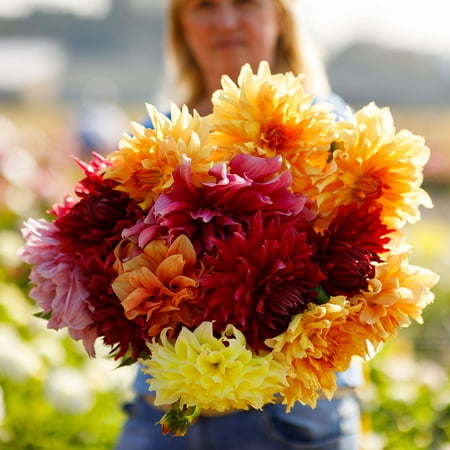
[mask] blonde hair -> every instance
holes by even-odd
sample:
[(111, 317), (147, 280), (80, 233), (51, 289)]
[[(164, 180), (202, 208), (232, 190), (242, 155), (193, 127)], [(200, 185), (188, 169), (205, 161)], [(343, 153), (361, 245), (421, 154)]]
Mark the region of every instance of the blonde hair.
[[(329, 94), (330, 90), (326, 73), (323, 63), (304, 28), (297, 19), (293, 0), (273, 0), (277, 6), (281, 30), (276, 49), (276, 62), (271, 69), (273, 73), (277, 73), (290, 71), (296, 74), (304, 74), (304, 85), (306, 90), (311, 93), (323, 96)], [(169, 91), (173, 102), (184, 103), (190, 106), (203, 98), (207, 94), (200, 69), (193, 57), (184, 38), (181, 24), (180, 13), (185, 0), (170, 0), (166, 14), (166, 65), (171, 78)]]

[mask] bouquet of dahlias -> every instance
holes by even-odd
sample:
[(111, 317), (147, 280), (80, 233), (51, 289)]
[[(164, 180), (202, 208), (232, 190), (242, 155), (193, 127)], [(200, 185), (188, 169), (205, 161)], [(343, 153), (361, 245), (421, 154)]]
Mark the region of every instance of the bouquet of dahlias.
[(218, 410), (261, 408), (266, 404), (281, 400), (288, 412), (296, 401), (314, 407), (321, 392), (330, 399), (336, 389), (336, 371), (346, 371), (353, 357), (365, 357), (413, 319), (420, 322), (423, 308), (434, 299), (430, 289), (439, 281), (436, 274), (408, 263), (409, 248), (401, 231), (403, 225), (419, 220), (419, 206), (432, 207), (430, 196), (421, 188), (423, 167), (430, 153), (422, 138), (404, 130), (396, 132), (390, 110), (370, 104), (338, 121), (330, 104), (316, 102), (303, 91), (302, 78), (290, 73), (273, 75), (265, 62), (255, 74), (245, 65), (236, 84), (223, 76), (222, 87), (212, 97), (213, 113), (206, 117), (172, 106), (169, 117), (148, 105), (152, 128), (132, 123), (132, 135), (125, 135), (116, 151), (104, 158), (94, 153), (92, 163), (78, 162), (85, 176), (75, 187), (76, 198), (67, 197), (52, 209), (53, 221), (28, 219), (22, 232), (26, 241), (21, 257), (31, 265), (32, 295), (52, 329), (67, 328), (72, 338), (82, 340), (88, 354), (94, 357), (94, 342), (101, 337), (115, 358), (141, 362), (149, 378), (149, 389), (155, 392), (155, 404), (173, 406), (161, 421), (164, 431), (182, 435), (201, 408)]

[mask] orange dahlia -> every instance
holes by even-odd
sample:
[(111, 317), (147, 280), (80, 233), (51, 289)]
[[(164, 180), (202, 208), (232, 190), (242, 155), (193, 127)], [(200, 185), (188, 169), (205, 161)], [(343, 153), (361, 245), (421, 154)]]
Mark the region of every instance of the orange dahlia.
[(351, 305), (344, 296), (330, 297), (329, 303), (321, 305), (310, 303), (304, 313), (294, 316), (285, 332), (274, 338), (266, 340), (266, 344), (276, 352), (281, 352), (285, 357), (288, 367), (288, 386), (281, 391), (288, 412), (297, 400), (314, 407), (320, 394), (321, 389), (326, 397), (331, 398), (336, 388), (336, 378), (335, 371), (343, 371), (350, 366), (353, 356), (365, 356), (368, 350), (366, 343), (368, 332), (359, 324), (354, 319), (361, 308), (359, 305)]
[(119, 144), (119, 149), (108, 156), (111, 163), (105, 170), (105, 179), (112, 179), (118, 182), (117, 190), (126, 192), (144, 208), (150, 206), (162, 192), (166, 192), (171, 186), (173, 182), (172, 173), (184, 158), (190, 159), (193, 172), (200, 180), (210, 167), (210, 163), (205, 162), (209, 155), (209, 151), (204, 145), (208, 132), (207, 121), (199, 116), (195, 111), (192, 116), (185, 105), (181, 110), (172, 104), (170, 119), (165, 115), (161, 113), (152, 105), (147, 106), (153, 128), (149, 128), (137, 123), (132, 123), (132, 136), (125, 135)]
[(418, 206), (432, 207), (431, 199), (421, 187), (423, 176), (422, 170), (429, 157), (429, 149), (425, 144), (423, 138), (412, 134), (406, 130), (396, 132), (392, 116), (388, 108), (379, 109), (375, 104), (371, 103), (354, 114), (354, 119), (340, 123), (340, 142), (333, 154), (336, 170), (319, 182), (320, 193), (317, 199), (320, 212), (325, 216), (333, 215), (339, 205), (355, 202), (382, 206), (382, 221), (389, 226), (400, 227), (406, 222), (413, 223), (420, 218)]
[(163, 240), (159, 239), (150, 242), (138, 256), (133, 256), (133, 245), (119, 246), (116, 253), (119, 258), (116, 264), (119, 274), (112, 284), (113, 290), (120, 300), (125, 311), (127, 318), (131, 320), (141, 316), (145, 317), (148, 337), (157, 336), (166, 326), (173, 327), (172, 332), (178, 331), (181, 325), (191, 325), (195, 310), (188, 302), (198, 295), (198, 273), (194, 248), (186, 236), (181, 235), (168, 247)]
[(305, 93), (302, 84), (302, 78), (291, 73), (272, 75), (267, 63), (261, 62), (257, 73), (253, 74), (249, 65), (245, 65), (240, 74), (237, 85), (225, 75), (222, 79), (222, 89), (215, 92), (212, 99), (214, 108), (211, 118), (212, 131), (208, 143), (218, 147), (214, 158), (229, 159), (236, 153), (246, 153), (265, 157), (282, 156), (285, 164), (290, 168), (294, 178), (293, 188), (295, 192), (307, 193), (308, 189), (312, 186), (310, 178), (322, 174), (327, 168), (331, 145), (335, 138), (335, 118), (332, 105), (313, 104), (313, 96)]
[(369, 281), (369, 289), (351, 300), (361, 302), (363, 306), (359, 319), (363, 324), (373, 327), (375, 339), (382, 342), (396, 334), (398, 328), (409, 326), (412, 318), (421, 323), (423, 309), (434, 300), (434, 294), (429, 290), (438, 282), (439, 276), (427, 269), (409, 264), (406, 251), (390, 254), (385, 262), (377, 265), (374, 279)]

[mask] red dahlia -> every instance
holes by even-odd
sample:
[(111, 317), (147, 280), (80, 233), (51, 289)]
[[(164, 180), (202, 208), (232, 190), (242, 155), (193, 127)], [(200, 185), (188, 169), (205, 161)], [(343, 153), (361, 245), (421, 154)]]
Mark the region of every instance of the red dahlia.
[(359, 206), (355, 203), (339, 207), (336, 218), (332, 221), (328, 228), (318, 235), (318, 251), (317, 256), (319, 264), (326, 278), (321, 284), (328, 294), (334, 296), (339, 295), (352, 296), (367, 288), (368, 280), (374, 277), (375, 271), (374, 262), (382, 262), (381, 255), (387, 250), (385, 246), (390, 240), (388, 234), (392, 231), (381, 222), (380, 208), (374, 210), (365, 205)]
[(103, 337), (104, 343), (117, 347), (112, 351), (117, 351), (116, 357), (124, 356), (131, 349), (134, 358), (147, 349), (143, 340), (142, 327), (126, 318), (120, 301), (112, 291), (111, 285), (117, 274), (113, 269), (115, 248), (122, 238), (121, 234), (123, 229), (132, 225), (143, 216), (141, 209), (124, 193), (114, 190), (114, 182), (103, 180), (101, 174), (104, 167), (101, 157), (96, 156), (92, 165), (80, 163), (87, 177), (78, 184), (77, 192), (81, 199), (70, 208), (58, 208), (59, 216), (54, 222), (58, 229), (57, 236), (60, 242), (62, 252), (76, 257), (76, 263), (82, 269), (88, 294), (87, 301), (92, 311), (92, 317), (97, 326), (98, 337)]
[(307, 304), (315, 299), (315, 288), (321, 280), (319, 268), (310, 260), (314, 249), (308, 242), (309, 223), (302, 220), (283, 220), (283, 216), (273, 217), (266, 222), (262, 219), (261, 214), (257, 213), (251, 223), (248, 235), (236, 233), (227, 241), (216, 240), (217, 256), (208, 258), (210, 273), (200, 281), (206, 289), (204, 300), (205, 315), (202, 319), (214, 321), (215, 331), (222, 331), (228, 324), (232, 324), (244, 333), (249, 344), (255, 351), (266, 348), (264, 341), (283, 332), (289, 324), (292, 315), (302, 312)]

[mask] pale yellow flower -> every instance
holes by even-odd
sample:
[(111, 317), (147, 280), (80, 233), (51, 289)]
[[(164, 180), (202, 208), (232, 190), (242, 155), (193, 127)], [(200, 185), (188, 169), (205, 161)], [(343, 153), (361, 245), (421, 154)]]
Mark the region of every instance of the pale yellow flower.
[(137, 123), (132, 123), (131, 135), (125, 135), (119, 144), (119, 149), (107, 156), (111, 163), (106, 169), (104, 178), (116, 180), (119, 184), (116, 189), (126, 192), (144, 208), (152, 204), (159, 194), (167, 191), (173, 183), (173, 170), (186, 158), (191, 161), (194, 184), (199, 184), (200, 180), (205, 177), (212, 164), (205, 161), (209, 158), (210, 150), (205, 145), (209, 127), (206, 119), (201, 117), (195, 112), (191, 115), (186, 106), (181, 109), (172, 104), (170, 118), (161, 113), (152, 105), (147, 105), (149, 116), (154, 128), (149, 128)]
[(176, 339), (172, 341), (167, 338), (167, 328), (160, 334), (160, 341), (153, 341), (149, 346), (151, 353), (151, 359), (141, 361), (145, 367), (143, 371), (152, 377), (149, 381), (149, 389), (156, 392), (155, 405), (170, 405), (180, 400), (180, 405), (193, 406), (200, 405), (202, 409), (210, 409), (222, 412), (229, 409), (263, 408), (264, 404), (274, 402), (274, 395), (285, 385), (286, 367), (271, 353), (261, 356), (255, 355), (247, 348), (244, 335), (234, 327), (230, 325), (219, 339), (213, 336), (212, 322), (204, 322), (192, 331), (184, 327)]
[(308, 194), (313, 187), (311, 178), (321, 175), (329, 169), (328, 159), (332, 142), (336, 139), (335, 118), (332, 106), (324, 103), (313, 104), (313, 96), (306, 94), (303, 88), (301, 76), (295, 76), (291, 73), (281, 74), (271, 74), (268, 64), (262, 61), (256, 74), (253, 74), (249, 64), (242, 67), (237, 86), (227, 75), (222, 78), (222, 89), (215, 92), (212, 99), (214, 108), (211, 118), (212, 132), (209, 139), (211, 145), (217, 146), (217, 150), (214, 154), (215, 159), (230, 159), (235, 153), (246, 153), (263, 157), (282, 156), (285, 166), (289, 167), (294, 178), (293, 187), (294, 191)]
[(432, 207), (431, 199), (421, 187), (423, 179), (423, 168), (429, 157), (430, 152), (422, 137), (417, 136), (406, 130), (396, 131), (391, 113), (388, 108), (379, 109), (375, 104), (371, 103), (355, 113), (353, 118), (340, 124), (340, 142), (333, 154), (336, 170), (319, 182), (320, 193), (317, 199), (320, 212), (325, 216), (331, 216), (341, 204), (370, 202), (374, 205), (381, 205), (383, 222), (390, 226), (401, 227), (407, 222), (414, 223), (420, 218), (419, 206)]

